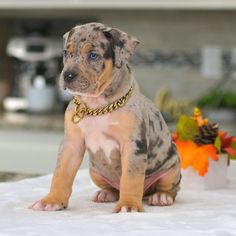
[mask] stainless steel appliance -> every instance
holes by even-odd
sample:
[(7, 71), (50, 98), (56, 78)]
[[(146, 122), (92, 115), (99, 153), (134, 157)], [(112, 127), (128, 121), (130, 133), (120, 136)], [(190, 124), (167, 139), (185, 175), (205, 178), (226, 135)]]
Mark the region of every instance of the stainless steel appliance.
[[(50, 111), (54, 106), (52, 99), (55, 99), (55, 93), (56, 83), (60, 70), (60, 66), (62, 50), (62, 44), (61, 39), (44, 36), (34, 36), (18, 37), (14, 37), (10, 39), (7, 48), (7, 54), (15, 59), (13, 63), (14, 72), (13, 85), (11, 96), (15, 99), (8, 98), (5, 103), (6, 105), (13, 102), (17, 104), (19, 100), (21, 105), (20, 109), (28, 109), (32, 111)], [(11, 109), (17, 109), (17, 105), (15, 106), (10, 105)]]

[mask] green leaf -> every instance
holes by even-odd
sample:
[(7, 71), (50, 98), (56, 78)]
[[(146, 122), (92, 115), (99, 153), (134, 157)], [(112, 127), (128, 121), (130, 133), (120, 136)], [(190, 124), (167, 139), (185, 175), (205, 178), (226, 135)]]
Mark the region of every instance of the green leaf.
[[(230, 146), (235, 152), (236, 150), (236, 141), (233, 141)], [(236, 155), (229, 155), (229, 158), (233, 160), (236, 160)]]
[(215, 140), (214, 145), (217, 150), (218, 153), (221, 153), (221, 140), (220, 136), (217, 136)]
[(185, 141), (189, 140), (194, 141), (194, 136), (198, 134), (199, 134), (199, 129), (197, 123), (192, 118), (185, 115), (181, 115), (177, 124), (177, 130), (178, 136), (181, 141)]

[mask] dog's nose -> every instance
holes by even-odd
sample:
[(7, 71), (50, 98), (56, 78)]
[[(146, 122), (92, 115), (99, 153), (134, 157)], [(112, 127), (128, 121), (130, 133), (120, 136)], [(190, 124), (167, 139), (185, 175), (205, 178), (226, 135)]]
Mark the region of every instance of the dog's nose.
[(70, 70), (66, 71), (65, 71), (63, 75), (64, 77), (64, 81), (67, 82), (71, 82), (77, 75), (78, 74), (74, 71)]

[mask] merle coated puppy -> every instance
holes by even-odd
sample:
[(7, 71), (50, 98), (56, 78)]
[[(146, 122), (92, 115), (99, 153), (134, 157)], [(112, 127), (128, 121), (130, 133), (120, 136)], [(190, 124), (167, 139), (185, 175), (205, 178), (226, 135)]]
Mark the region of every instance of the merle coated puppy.
[(48, 211), (66, 209), (72, 190), (72, 183), (83, 159), (85, 151), (88, 151), (90, 158), (90, 174), (93, 181), (100, 189), (93, 197), (94, 202), (110, 202), (117, 201), (114, 212), (129, 211), (135, 212), (143, 210), (142, 199), (147, 196), (149, 205), (158, 206), (165, 206), (173, 204), (178, 191), (181, 177), (180, 170), (180, 161), (175, 146), (172, 142), (169, 130), (160, 113), (152, 102), (140, 93), (137, 83), (134, 78), (128, 61), (129, 57), (133, 54), (138, 43), (137, 39), (118, 29), (108, 27), (99, 23), (91, 23), (77, 26), (64, 35), (64, 65), (60, 81), (63, 88), (68, 90), (75, 98), (69, 105), (65, 114), (65, 135), (59, 151), (58, 163), (53, 176), (50, 192), (43, 199), (36, 202), (30, 207), (34, 210), (43, 210)]

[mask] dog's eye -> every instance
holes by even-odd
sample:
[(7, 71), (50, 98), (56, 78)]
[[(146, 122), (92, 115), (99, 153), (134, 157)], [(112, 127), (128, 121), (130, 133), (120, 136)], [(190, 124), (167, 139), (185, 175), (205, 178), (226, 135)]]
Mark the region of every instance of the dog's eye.
[(89, 52), (88, 55), (88, 60), (94, 61), (98, 59), (99, 57), (97, 53), (93, 52)]

